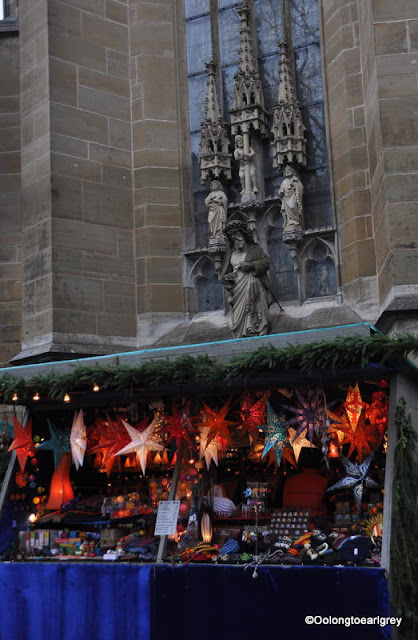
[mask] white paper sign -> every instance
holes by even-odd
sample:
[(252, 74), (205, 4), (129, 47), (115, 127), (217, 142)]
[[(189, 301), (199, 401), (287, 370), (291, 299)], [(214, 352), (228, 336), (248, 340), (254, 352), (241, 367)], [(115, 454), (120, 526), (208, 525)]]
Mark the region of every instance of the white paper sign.
[(167, 500), (159, 502), (156, 523), (154, 535), (173, 535), (176, 531), (179, 510), (180, 500)]

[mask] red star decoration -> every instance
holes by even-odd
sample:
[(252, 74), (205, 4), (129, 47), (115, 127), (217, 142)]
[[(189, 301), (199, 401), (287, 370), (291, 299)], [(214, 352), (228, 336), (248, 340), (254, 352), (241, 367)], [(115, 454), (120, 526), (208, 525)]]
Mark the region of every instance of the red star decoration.
[[(122, 422), (119, 418), (115, 421), (112, 421), (107, 415), (107, 421), (101, 419), (97, 427), (97, 432), (99, 443), (90, 448), (90, 451), (101, 451), (103, 455), (102, 464), (106, 469), (107, 475), (110, 475), (115, 461), (115, 454), (128, 444), (130, 442), (130, 438)], [(116, 461), (120, 462), (119, 457)]]
[(365, 457), (372, 454), (375, 449), (379, 446), (380, 439), (377, 435), (375, 427), (372, 425), (366, 424), (366, 417), (364, 410), (360, 415), (355, 432), (351, 426), (346, 427), (339, 424), (338, 429), (345, 432), (345, 437), (341, 445), (349, 444), (350, 446), (347, 456), (348, 459), (356, 449), (357, 453), (356, 457), (359, 463), (363, 461)]
[(209, 427), (207, 439), (208, 444), (217, 436), (224, 441), (229, 442), (229, 427), (236, 425), (238, 423), (225, 419), (230, 409), (230, 401), (228, 401), (218, 410), (213, 410), (203, 402), (203, 408), (201, 414), (201, 418), (198, 426), (205, 427)]
[(194, 446), (194, 432), (188, 412), (189, 403), (184, 409), (180, 411), (175, 403), (173, 403), (171, 415), (165, 415), (166, 423), (166, 427), (168, 435), (167, 444), (168, 445), (173, 441), (175, 441), (177, 449), (179, 452), (182, 440), (187, 440), (191, 446)]
[(380, 391), (372, 393), (372, 403), (367, 408), (366, 413), (366, 417), (372, 425), (374, 425), (379, 431), (381, 439), (382, 438), (387, 427), (389, 406), (388, 398), (384, 392)]
[(353, 430), (356, 430), (357, 425), (363, 408), (368, 405), (362, 400), (358, 384), (353, 387), (349, 386), (347, 393), (346, 400), (344, 404), (348, 417), (348, 418)]
[(259, 426), (266, 424), (266, 403), (269, 393), (264, 393), (260, 398), (256, 399), (248, 392), (243, 395), (241, 404), (240, 415), (242, 426), (248, 433), (251, 438), (258, 438), (258, 430)]
[(32, 439), (32, 422), (31, 418), (28, 419), (25, 427), (24, 428), (15, 416), (13, 418), (13, 440), (8, 450), (9, 452), (15, 450), (22, 473), (23, 472), (30, 452), (34, 452), (35, 448)]

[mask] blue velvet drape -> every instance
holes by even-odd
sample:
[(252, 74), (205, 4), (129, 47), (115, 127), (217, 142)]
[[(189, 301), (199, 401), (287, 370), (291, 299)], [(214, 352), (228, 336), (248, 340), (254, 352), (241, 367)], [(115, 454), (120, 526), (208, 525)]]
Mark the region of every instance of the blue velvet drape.
[(260, 566), (257, 578), (252, 578), (252, 568), (245, 571), (242, 566), (191, 566), (106, 564), (84, 563), (34, 563), (0, 563), (0, 640), (171, 640), (195, 638), (199, 640), (252, 640), (256, 639), (335, 640), (385, 640), (392, 637), (390, 629), (377, 626), (307, 626), (304, 621), (305, 615), (342, 616), (390, 616), (387, 580), (383, 570), (371, 568), (296, 566)]

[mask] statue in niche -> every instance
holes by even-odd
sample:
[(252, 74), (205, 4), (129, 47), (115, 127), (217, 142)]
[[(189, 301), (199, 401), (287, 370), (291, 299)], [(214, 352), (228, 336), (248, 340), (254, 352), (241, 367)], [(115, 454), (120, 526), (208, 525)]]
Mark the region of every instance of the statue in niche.
[(281, 211), (283, 218), (283, 237), (284, 241), (295, 240), (302, 236), (303, 193), (303, 185), (293, 168), (288, 164), (284, 171), (284, 178), (280, 186), (278, 194), (281, 199)]
[(268, 334), (271, 324), (269, 308), (273, 302), (273, 298), (267, 273), (270, 266), (269, 259), (261, 247), (256, 244), (250, 231), (245, 223), (241, 221), (229, 221), (224, 229), (228, 242), (224, 265), (220, 278), (222, 283), (228, 292), (228, 301), (230, 309), (232, 329), (236, 337), (247, 337)]
[(228, 199), (219, 180), (212, 180), (210, 187), (210, 192), (205, 200), (205, 204), (209, 211), (208, 216), (208, 221), (210, 229), (210, 237), (209, 244), (225, 244), (224, 232), (227, 216)]
[(235, 160), (239, 162), (239, 177), (241, 185), (241, 195), (250, 195), (257, 194), (258, 192), (256, 177), (256, 168), (254, 159), (255, 155), (255, 151), (249, 144), (249, 134), (245, 133), (247, 140), (244, 140), (244, 136), (240, 134), (236, 135), (235, 140), (235, 145), (234, 156)]

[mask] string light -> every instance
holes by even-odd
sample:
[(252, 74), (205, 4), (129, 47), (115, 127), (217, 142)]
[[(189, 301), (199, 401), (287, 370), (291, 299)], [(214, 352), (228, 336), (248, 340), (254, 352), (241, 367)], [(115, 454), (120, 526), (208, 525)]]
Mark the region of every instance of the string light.
[(18, 395), (15, 391), (12, 396), (12, 401), (14, 402), (18, 401)]
[(36, 392), (33, 396), (33, 400), (35, 401), (39, 401), (40, 400), (40, 396), (38, 392)]
[(100, 387), (96, 382), (93, 386), (93, 391), (96, 392), (100, 391)]
[(69, 403), (71, 400), (71, 398), (69, 394), (67, 393), (66, 392), (63, 398), (63, 401), (67, 403)]

